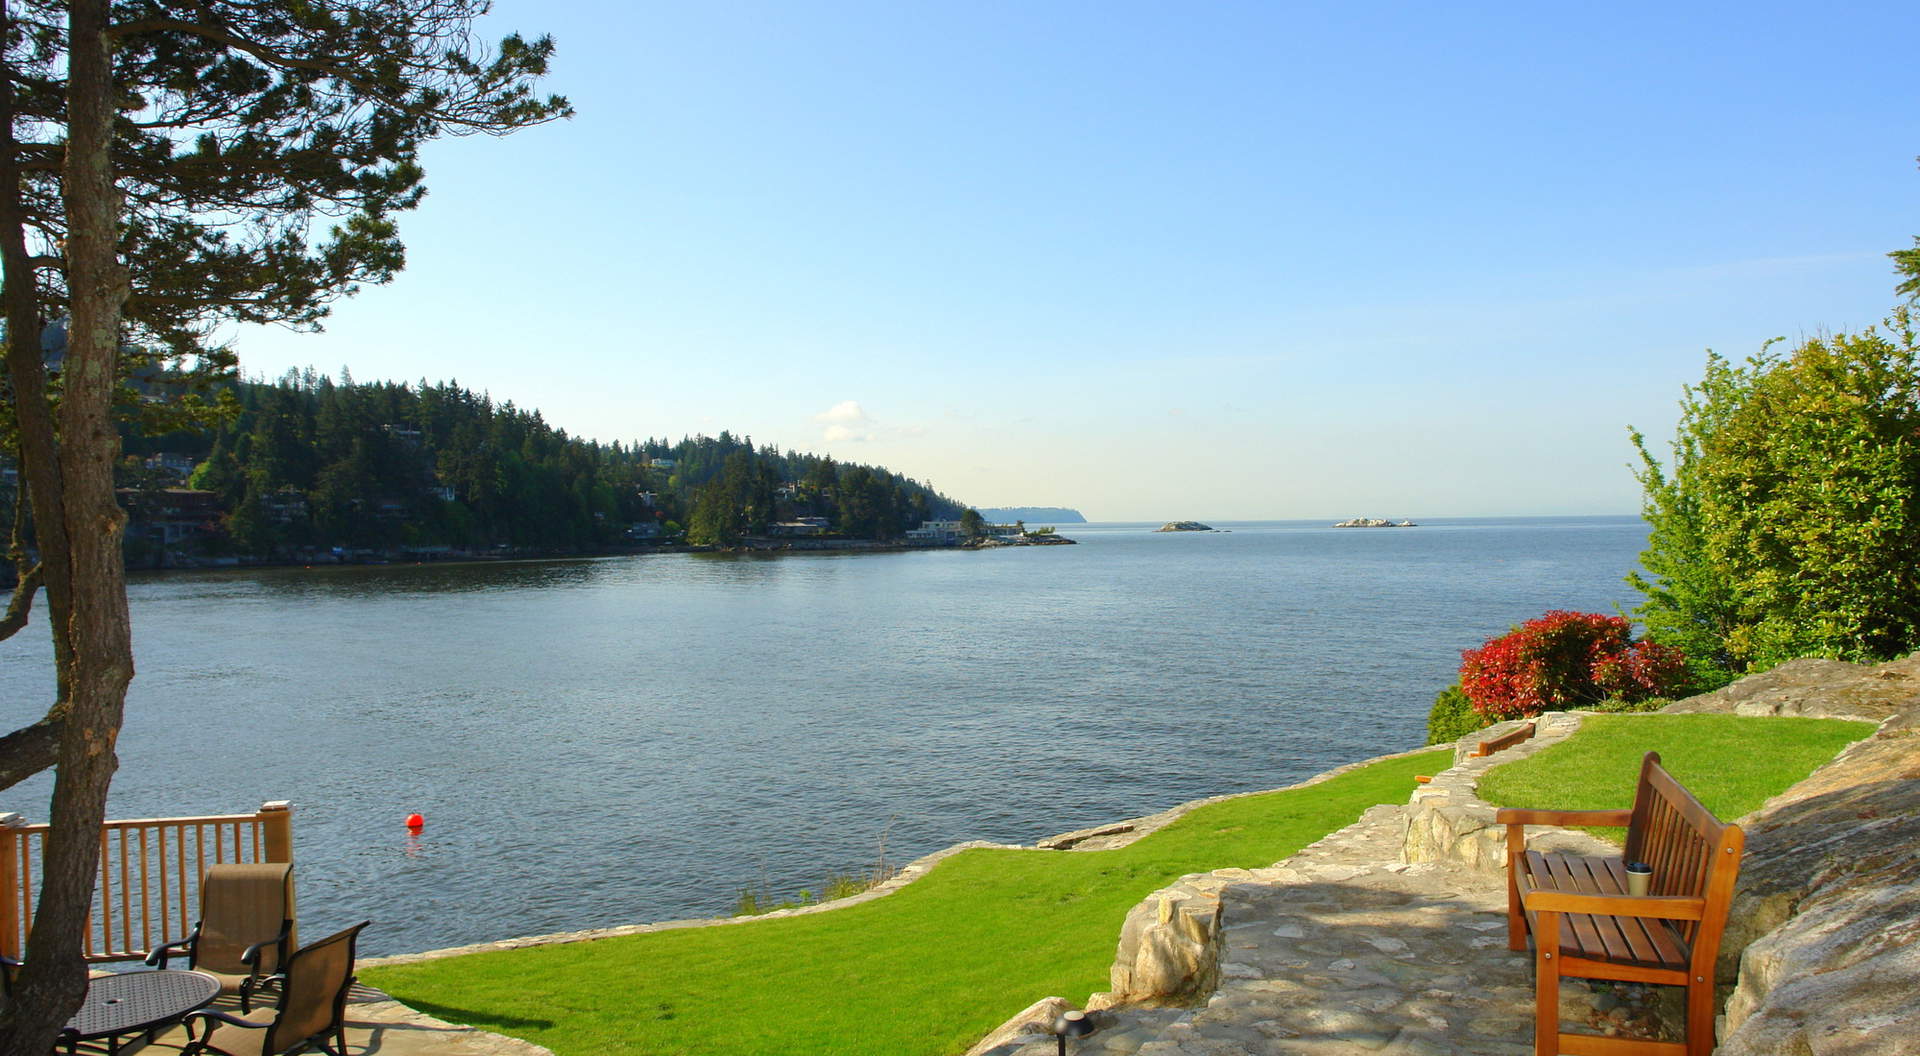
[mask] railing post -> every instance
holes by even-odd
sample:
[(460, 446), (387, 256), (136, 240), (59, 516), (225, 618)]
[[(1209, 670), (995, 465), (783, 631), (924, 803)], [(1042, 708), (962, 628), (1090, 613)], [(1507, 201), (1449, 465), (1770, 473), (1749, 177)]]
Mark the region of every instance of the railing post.
[(264, 860), (268, 862), (292, 862), (291, 806), (289, 801), (269, 801), (261, 805), (259, 814), (263, 824), (264, 836)]
[(16, 812), (0, 813), (0, 954), (18, 960), (22, 955), (20, 869), (21, 856), (25, 853), (24, 840), (19, 830), (26, 825), (24, 817)]
[[(292, 863), (291, 805), (289, 801), (269, 801), (262, 804), (259, 812), (264, 832), (264, 861)], [(296, 892), (291, 884), (288, 893), (288, 919), (297, 921)], [(288, 939), (288, 949), (298, 949), (297, 922)]]

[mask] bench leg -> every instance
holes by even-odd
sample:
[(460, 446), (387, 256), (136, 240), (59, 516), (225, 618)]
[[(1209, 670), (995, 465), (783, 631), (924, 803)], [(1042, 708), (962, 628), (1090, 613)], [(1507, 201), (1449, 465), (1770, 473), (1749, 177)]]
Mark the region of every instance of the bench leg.
[(1524, 951), (1526, 947), (1525, 923), (1518, 881), (1518, 872), (1525, 853), (1524, 827), (1516, 825), (1508, 825), (1506, 841), (1507, 851), (1509, 949), (1515, 951)]
[(1715, 993), (1712, 979), (1697, 976), (1687, 987), (1687, 1016), (1685, 1039), (1687, 1056), (1709, 1056), (1715, 1046), (1714, 1011), (1714, 1001)]
[(1560, 925), (1559, 913), (1539, 911), (1536, 915), (1535, 945), (1536, 995), (1536, 1029), (1535, 1056), (1559, 1056), (1559, 983), (1558, 936)]

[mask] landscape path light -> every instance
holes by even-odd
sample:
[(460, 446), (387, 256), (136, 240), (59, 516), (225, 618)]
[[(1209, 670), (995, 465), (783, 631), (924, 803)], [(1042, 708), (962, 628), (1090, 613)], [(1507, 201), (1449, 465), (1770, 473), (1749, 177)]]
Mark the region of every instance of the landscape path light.
[(1077, 1038), (1092, 1034), (1096, 1027), (1083, 1011), (1069, 1010), (1058, 1017), (1053, 1026), (1058, 1046), (1058, 1056), (1067, 1056), (1067, 1037)]

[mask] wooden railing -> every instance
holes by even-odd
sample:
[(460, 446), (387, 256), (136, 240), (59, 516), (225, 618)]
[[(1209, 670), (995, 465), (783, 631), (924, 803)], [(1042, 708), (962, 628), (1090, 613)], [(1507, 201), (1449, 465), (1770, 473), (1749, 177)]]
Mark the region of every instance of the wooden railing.
[[(100, 868), (84, 949), (89, 961), (134, 960), (159, 944), (184, 938), (199, 915), (199, 879), (207, 866), (220, 863), (288, 862), (292, 860), (291, 809), (286, 801), (266, 802), (255, 814), (108, 821), (100, 832)], [(38, 890), (37, 880), (49, 825), (28, 823), (17, 813), (0, 814), (0, 955), (22, 958)]]

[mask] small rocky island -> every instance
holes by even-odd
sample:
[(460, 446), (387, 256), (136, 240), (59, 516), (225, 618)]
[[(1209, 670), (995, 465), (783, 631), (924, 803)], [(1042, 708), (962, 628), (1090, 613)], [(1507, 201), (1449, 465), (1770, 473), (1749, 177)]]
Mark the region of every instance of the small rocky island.
[(1184, 520), (1180, 521), (1169, 522), (1155, 531), (1160, 532), (1207, 532), (1217, 530), (1198, 521)]
[(1356, 518), (1336, 523), (1332, 527), (1341, 528), (1364, 527), (1416, 527), (1416, 523), (1408, 519), (1396, 522), (1385, 519), (1371, 518)]

